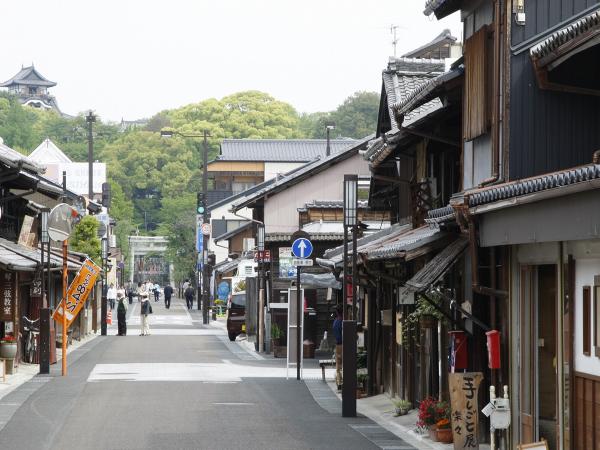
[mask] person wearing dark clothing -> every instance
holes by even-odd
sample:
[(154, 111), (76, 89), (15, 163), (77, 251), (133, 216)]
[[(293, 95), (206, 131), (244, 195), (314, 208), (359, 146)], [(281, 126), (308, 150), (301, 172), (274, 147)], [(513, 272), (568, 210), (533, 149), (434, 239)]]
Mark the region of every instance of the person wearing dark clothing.
[(168, 283), (164, 288), (164, 298), (166, 310), (167, 309), (171, 308), (170, 307), (171, 298), (173, 293), (173, 289)]
[(187, 307), (188, 309), (192, 309), (193, 308), (194, 296), (195, 290), (190, 284), (186, 289), (184, 293), (185, 298)]
[(133, 299), (134, 291), (132, 287), (130, 285), (127, 289), (127, 295), (129, 304), (131, 304), (133, 303)]
[(124, 293), (122, 289), (117, 291), (117, 307), (118, 329), (118, 336), (125, 336), (127, 331), (126, 322), (126, 318), (127, 304)]
[(343, 335), (343, 306), (339, 304), (336, 308), (336, 317), (333, 323), (333, 332), (335, 337), (336, 343), (335, 355), (336, 367), (336, 384), (339, 390), (341, 388), (343, 379), (342, 368)]

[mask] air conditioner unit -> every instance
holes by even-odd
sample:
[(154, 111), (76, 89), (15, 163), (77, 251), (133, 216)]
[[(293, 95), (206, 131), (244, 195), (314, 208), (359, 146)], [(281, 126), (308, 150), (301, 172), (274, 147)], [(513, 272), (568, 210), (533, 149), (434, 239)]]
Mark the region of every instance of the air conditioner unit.
[(243, 241), (243, 251), (251, 251), (255, 249), (255, 239), (253, 238), (244, 238)]

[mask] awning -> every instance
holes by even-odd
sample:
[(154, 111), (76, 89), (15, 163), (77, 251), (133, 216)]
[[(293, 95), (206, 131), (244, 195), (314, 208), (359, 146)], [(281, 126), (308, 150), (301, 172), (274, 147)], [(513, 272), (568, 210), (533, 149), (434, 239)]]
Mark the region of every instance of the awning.
[(600, 83), (597, 77), (597, 72), (591, 69), (590, 65), (596, 64), (600, 53), (600, 10), (596, 9), (595, 11), (576, 20), (567, 26), (553, 33), (545, 39), (530, 49), (530, 54), (536, 73), (540, 87), (544, 89), (555, 89), (564, 91), (593, 94), (597, 95), (600, 90)]
[(342, 289), (342, 283), (336, 279), (332, 273), (315, 274), (311, 273), (306, 273), (302, 272), (300, 275), (301, 284), (303, 287), (308, 286), (315, 288), (327, 288)]
[(452, 267), (468, 246), (468, 239), (464, 237), (459, 237), (440, 252), (433, 258), (409, 280), (405, 284), (400, 293), (400, 303), (406, 303), (405, 299), (410, 296), (427, 290), (435, 283)]
[[(6, 270), (19, 271), (36, 271), (41, 261), (41, 250), (31, 248), (0, 238), (0, 266)], [(62, 259), (51, 254), (50, 263), (51, 268), (57, 268), (62, 267)], [(78, 270), (81, 266), (69, 261), (67, 264), (69, 270)]]
[(216, 273), (226, 273), (236, 269), (238, 265), (240, 260), (239, 259), (235, 259), (235, 260), (228, 261), (224, 261), (216, 265), (215, 266), (213, 270)]

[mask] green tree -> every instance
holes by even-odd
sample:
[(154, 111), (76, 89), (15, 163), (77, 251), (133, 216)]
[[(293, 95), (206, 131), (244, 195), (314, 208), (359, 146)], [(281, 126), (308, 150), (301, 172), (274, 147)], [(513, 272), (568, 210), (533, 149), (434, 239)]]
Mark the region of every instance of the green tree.
[(346, 99), (330, 116), (336, 124), (336, 134), (345, 137), (350, 137), (359, 139), (369, 135), (375, 132), (377, 124), (379, 105), (379, 94), (372, 92), (366, 92), (362, 91), (354, 94)]
[(69, 245), (72, 250), (87, 254), (93, 261), (100, 265), (101, 263), (101, 242), (97, 235), (99, 224), (98, 220), (92, 216), (84, 216), (74, 229), (70, 240), (69, 241)]

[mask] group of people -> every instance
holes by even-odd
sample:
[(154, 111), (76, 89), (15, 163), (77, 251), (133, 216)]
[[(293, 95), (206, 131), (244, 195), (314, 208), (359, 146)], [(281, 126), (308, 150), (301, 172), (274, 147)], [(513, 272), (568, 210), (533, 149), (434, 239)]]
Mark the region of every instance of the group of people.
[[(131, 285), (124, 288), (115, 288), (114, 283), (110, 284), (106, 295), (111, 311), (116, 307), (117, 309), (118, 331), (118, 336), (125, 336), (127, 331), (126, 316), (128, 305), (133, 303), (133, 297), (137, 296), (140, 305), (141, 325), (140, 336), (145, 336), (150, 335), (150, 331), (148, 315), (152, 313), (152, 307), (150, 301), (150, 296), (153, 295), (156, 303), (160, 297), (160, 287), (150, 281), (143, 282), (139, 282), (135, 290)], [(163, 290), (166, 310), (170, 308), (171, 300), (173, 293), (173, 289), (168, 283)]]

